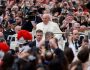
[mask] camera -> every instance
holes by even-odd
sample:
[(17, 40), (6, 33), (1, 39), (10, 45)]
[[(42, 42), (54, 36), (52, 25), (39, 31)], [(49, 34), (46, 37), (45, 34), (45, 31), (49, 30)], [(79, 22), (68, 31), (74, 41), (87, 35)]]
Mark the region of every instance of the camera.
[(79, 9), (79, 12), (83, 12), (83, 10), (81, 9)]

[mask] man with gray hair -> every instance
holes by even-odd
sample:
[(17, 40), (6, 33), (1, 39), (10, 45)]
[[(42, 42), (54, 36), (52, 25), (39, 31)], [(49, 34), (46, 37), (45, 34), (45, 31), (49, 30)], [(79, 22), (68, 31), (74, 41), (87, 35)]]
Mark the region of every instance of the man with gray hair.
[(80, 23), (77, 23), (77, 22), (73, 24), (73, 30), (75, 30), (75, 29), (79, 31), (80, 27)]

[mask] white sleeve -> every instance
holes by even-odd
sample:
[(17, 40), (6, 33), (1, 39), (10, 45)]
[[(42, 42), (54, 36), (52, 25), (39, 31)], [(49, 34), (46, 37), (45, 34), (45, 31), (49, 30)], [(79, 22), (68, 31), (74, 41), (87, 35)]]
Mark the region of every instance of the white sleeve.
[(56, 23), (54, 27), (56, 28), (54, 29), (55, 31), (54, 30), (55, 36), (59, 41), (62, 37), (61, 31), (62, 32), (59, 27), (57, 23)]

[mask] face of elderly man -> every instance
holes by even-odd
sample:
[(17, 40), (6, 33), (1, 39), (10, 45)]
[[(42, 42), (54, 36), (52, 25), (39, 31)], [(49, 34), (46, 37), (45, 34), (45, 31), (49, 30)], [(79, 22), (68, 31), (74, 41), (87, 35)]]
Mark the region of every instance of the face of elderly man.
[(50, 20), (50, 15), (49, 14), (45, 14), (42, 16), (42, 20), (44, 24), (48, 24), (48, 23)]
[(80, 24), (78, 23), (74, 23), (73, 29), (76, 30), (80, 30)]

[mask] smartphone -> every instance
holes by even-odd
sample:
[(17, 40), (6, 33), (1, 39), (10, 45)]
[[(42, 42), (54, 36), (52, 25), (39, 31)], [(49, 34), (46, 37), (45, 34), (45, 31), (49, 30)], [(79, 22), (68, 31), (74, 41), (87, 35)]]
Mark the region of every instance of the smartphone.
[(81, 9), (79, 9), (79, 12), (83, 12), (83, 10)]
[(72, 26), (72, 23), (69, 23), (69, 28), (73, 27)]
[(88, 39), (90, 39), (90, 32), (88, 32)]
[(75, 1), (72, 2), (72, 3), (75, 8), (77, 7), (77, 5)]

